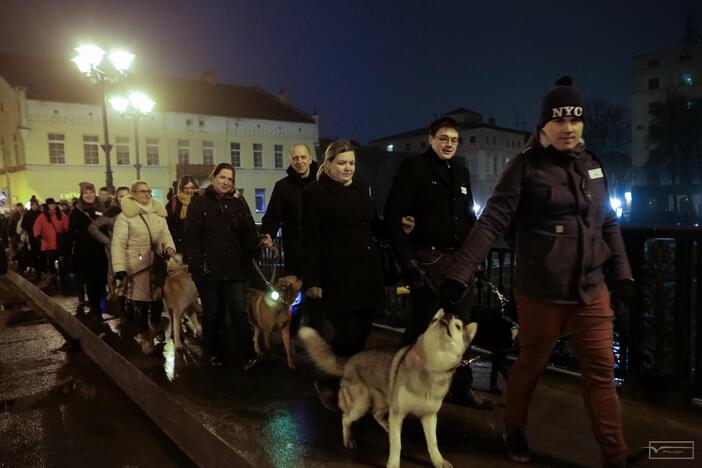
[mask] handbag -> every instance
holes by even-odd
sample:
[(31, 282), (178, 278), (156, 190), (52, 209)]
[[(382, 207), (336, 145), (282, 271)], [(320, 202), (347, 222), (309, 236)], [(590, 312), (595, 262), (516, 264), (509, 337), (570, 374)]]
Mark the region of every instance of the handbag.
[(167, 257), (155, 248), (151, 232), (148, 223), (141, 213), (139, 215), (145, 225), (149, 234), (151, 249), (153, 255), (152, 262), (149, 268), (150, 287), (163, 287), (165, 284), (167, 276)]
[(383, 241), (378, 242), (378, 249), (380, 253), (383, 277), (385, 285), (390, 286), (394, 285), (402, 279), (402, 270), (394, 254), (391, 246), (388, 241), (383, 240)]

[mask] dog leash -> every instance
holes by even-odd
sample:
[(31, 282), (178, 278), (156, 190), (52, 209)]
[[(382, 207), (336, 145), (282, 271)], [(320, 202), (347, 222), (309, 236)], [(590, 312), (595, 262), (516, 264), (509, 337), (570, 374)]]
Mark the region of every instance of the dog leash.
[[(253, 265), (255, 270), (266, 285), (270, 291), (276, 290), (275, 289), (271, 282), (268, 280), (258, 264), (255, 259), (251, 259)], [(273, 259), (276, 260), (279, 258), (279, 249), (277, 245), (273, 243), (270, 249), (274, 252)], [(275, 277), (277, 268), (277, 262), (278, 261), (274, 262), (273, 271), (271, 277), (271, 281), (273, 281)]]

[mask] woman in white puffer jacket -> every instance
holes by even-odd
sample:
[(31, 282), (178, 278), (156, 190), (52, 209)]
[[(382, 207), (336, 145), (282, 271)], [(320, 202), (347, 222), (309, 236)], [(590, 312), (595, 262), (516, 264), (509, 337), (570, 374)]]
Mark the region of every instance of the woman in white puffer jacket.
[(150, 186), (145, 181), (135, 181), (131, 187), (131, 194), (123, 198), (121, 202), (122, 212), (115, 221), (111, 247), (113, 268), (115, 272), (115, 281), (124, 283), (126, 300), (125, 307), (128, 312), (132, 312), (136, 320), (138, 334), (136, 339), (145, 353), (150, 354), (154, 351), (153, 343), (154, 333), (150, 332), (150, 327), (156, 329), (160, 323), (160, 318), (163, 307), (161, 286), (152, 283), (149, 272), (156, 253), (169, 256), (175, 255), (175, 246), (166, 222), (166, 211), (160, 203), (152, 198)]

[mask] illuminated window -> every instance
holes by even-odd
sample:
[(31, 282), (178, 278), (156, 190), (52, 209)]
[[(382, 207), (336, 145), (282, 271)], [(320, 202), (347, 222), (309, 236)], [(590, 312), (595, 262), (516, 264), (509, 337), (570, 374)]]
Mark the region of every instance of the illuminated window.
[(262, 168), (263, 166), (263, 155), (262, 144), (258, 143), (254, 143), (253, 146), (253, 152), (254, 168)]
[(255, 209), (257, 213), (261, 213), (265, 212), (266, 207), (265, 196), (265, 189), (257, 188), (255, 190)]
[(65, 164), (65, 149), (64, 144), (65, 138), (64, 134), (50, 133), (48, 136), (49, 153), (50, 159), (50, 164)]
[(276, 144), (275, 146), (274, 144), (274, 159), (275, 169), (279, 169), (283, 168), (283, 145)]
[(395, 151), (394, 150), (394, 145), (392, 144), (390, 144), (386, 146), (386, 151), (391, 152)]
[(116, 137), (116, 165), (129, 165), (130, 151), (130, 147), (129, 143), (130, 141), (129, 137)]
[(233, 167), (237, 168), (241, 167), (241, 154), (240, 143), (236, 142), (230, 142), (230, 161)]
[(178, 139), (177, 143), (178, 149), (177, 147), (178, 157), (178, 165), (185, 165), (189, 164), (190, 148), (190, 144), (189, 140), (185, 139)]
[(159, 138), (146, 138), (146, 149), (147, 165), (154, 166), (159, 165)]
[(95, 165), (99, 164), (98, 138), (99, 137), (95, 136), (83, 135), (84, 157), (84, 163), (87, 165)]
[(203, 161), (203, 165), (214, 165), (214, 143), (210, 141), (202, 141)]

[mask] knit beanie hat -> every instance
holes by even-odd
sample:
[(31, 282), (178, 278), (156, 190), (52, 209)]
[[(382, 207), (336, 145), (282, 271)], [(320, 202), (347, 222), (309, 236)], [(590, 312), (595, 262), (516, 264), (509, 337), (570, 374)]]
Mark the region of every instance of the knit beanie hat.
[(556, 81), (555, 86), (549, 90), (542, 100), (541, 113), (539, 119), (538, 127), (541, 128), (547, 124), (550, 120), (566, 117), (572, 117), (583, 118), (583, 102), (582, 98), (572, 86), (573, 80), (569, 75), (564, 75)]
[(95, 189), (95, 185), (89, 182), (79, 182), (81, 196), (85, 191), (89, 190), (92, 190), (93, 192), (97, 191)]

